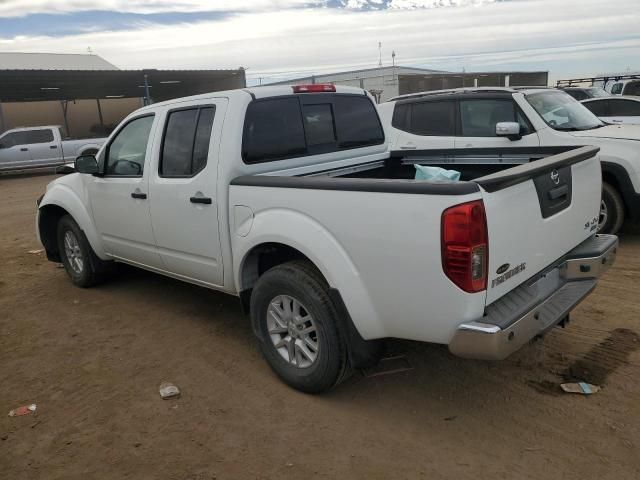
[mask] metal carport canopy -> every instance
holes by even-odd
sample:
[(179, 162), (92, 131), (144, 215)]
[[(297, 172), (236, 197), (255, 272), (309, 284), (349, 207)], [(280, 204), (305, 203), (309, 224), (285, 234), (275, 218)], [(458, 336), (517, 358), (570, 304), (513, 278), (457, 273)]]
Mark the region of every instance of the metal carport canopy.
[(145, 97), (145, 76), (146, 74), (151, 97), (155, 102), (179, 97), (229, 89), (246, 87), (244, 70), (150, 70), (0, 70), (0, 102), (16, 102), (39, 101)]

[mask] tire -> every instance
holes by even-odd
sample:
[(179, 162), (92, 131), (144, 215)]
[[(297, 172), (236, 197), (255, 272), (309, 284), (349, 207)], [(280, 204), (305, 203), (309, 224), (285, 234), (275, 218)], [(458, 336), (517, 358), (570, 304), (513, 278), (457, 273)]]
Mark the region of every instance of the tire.
[(619, 231), (623, 224), (625, 216), (625, 209), (623, 201), (619, 193), (614, 187), (603, 181), (602, 188), (602, 197), (600, 214), (599, 218), (598, 233), (611, 234), (615, 234)]
[[(319, 393), (331, 389), (348, 376), (348, 357), (345, 336), (341, 330), (337, 311), (329, 295), (329, 287), (318, 271), (309, 262), (293, 261), (273, 267), (261, 276), (252, 292), (250, 309), (252, 321), (260, 334), (260, 346), (265, 359), (275, 373), (289, 386), (307, 393)], [(314, 343), (317, 349), (311, 348)]]
[(102, 282), (111, 268), (113, 262), (106, 262), (98, 258), (92, 249), (85, 235), (71, 216), (65, 215), (59, 221), (57, 227), (57, 238), (59, 255), (63, 265), (73, 284), (80, 287), (87, 288)]

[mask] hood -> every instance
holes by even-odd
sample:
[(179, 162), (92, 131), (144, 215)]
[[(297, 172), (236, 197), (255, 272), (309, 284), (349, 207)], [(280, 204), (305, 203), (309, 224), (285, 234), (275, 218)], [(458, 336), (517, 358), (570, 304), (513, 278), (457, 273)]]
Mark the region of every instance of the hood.
[(640, 140), (640, 125), (608, 125), (597, 129), (571, 132), (570, 133), (573, 137), (587, 138), (604, 138), (615, 139), (636, 140)]

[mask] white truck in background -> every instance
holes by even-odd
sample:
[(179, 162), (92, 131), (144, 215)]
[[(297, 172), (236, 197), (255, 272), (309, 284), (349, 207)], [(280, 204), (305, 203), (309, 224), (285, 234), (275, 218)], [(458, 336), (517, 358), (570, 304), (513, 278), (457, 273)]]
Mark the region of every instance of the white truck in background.
[(399, 96), (379, 105), (380, 115), (389, 133), (392, 155), (399, 160), (466, 171), (462, 178), (468, 178), (469, 172), (478, 175), (504, 169), (511, 165), (526, 164), (531, 161), (584, 145), (598, 146), (602, 170), (602, 199), (599, 217), (599, 232), (616, 234), (625, 220), (640, 221), (640, 125), (606, 125), (584, 106), (562, 90), (542, 87), (486, 87), (432, 91)]
[(38, 202), (37, 233), (49, 259), (63, 264), (73, 284), (86, 288), (103, 280), (114, 262), (122, 262), (239, 297), (268, 364), (287, 384), (306, 392), (320, 392), (336, 386), (352, 370), (376, 360), (380, 339), (391, 337), (446, 344), (455, 355), (481, 359), (502, 359), (567, 318), (570, 311), (594, 289), (598, 278), (614, 261), (618, 240), (614, 235), (596, 235), (601, 183), (597, 148), (581, 147), (479, 178), (447, 183), (414, 180), (415, 166), (390, 157), (387, 138), (371, 96), (357, 88), (318, 84), (253, 88), (200, 95), (151, 105), (134, 112), (115, 130), (97, 156), (78, 157), (74, 172), (51, 182)]
[(61, 126), (49, 126), (27, 127), (8, 130), (0, 134), (0, 172), (4, 172), (58, 166), (74, 161), (76, 157), (86, 154), (96, 154), (107, 138), (78, 139), (68, 140), (63, 138)]

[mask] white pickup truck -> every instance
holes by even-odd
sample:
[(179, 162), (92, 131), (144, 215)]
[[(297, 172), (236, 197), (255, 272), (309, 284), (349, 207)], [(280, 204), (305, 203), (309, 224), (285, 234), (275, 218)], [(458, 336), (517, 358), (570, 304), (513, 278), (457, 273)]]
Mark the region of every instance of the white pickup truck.
[(361, 89), (329, 85), (258, 87), (209, 94), (154, 104), (132, 113), (113, 133), (97, 156), (78, 157), (75, 172), (52, 181), (38, 202), (37, 231), (49, 259), (63, 264), (73, 283), (86, 288), (102, 280), (116, 260), (239, 297), (270, 366), (287, 384), (306, 392), (321, 392), (334, 386), (352, 370), (375, 360), (381, 338), (393, 337), (446, 344), (455, 355), (481, 359), (502, 359), (567, 318), (570, 310), (594, 289), (598, 277), (614, 262), (618, 237), (596, 235), (601, 183), (597, 148), (582, 147), (467, 182), (414, 181), (414, 166), (390, 158), (386, 136), (371, 97)]
[(77, 156), (85, 154), (96, 154), (107, 138), (99, 138), (68, 140), (64, 140), (59, 126), (40, 126), (11, 129), (0, 134), (0, 172), (59, 166), (69, 162), (73, 162)]
[(388, 129), (393, 155), (400, 160), (411, 159), (425, 165), (442, 166), (460, 171), (460, 166), (475, 174), (503, 169), (508, 165), (516, 165), (583, 145), (599, 146), (603, 180), (599, 228), (602, 233), (617, 233), (625, 219), (640, 221), (640, 125), (606, 125), (580, 103), (563, 91), (549, 88), (523, 87), (508, 88), (487, 87), (454, 89), (419, 93), (397, 97), (379, 106), (383, 122)]

